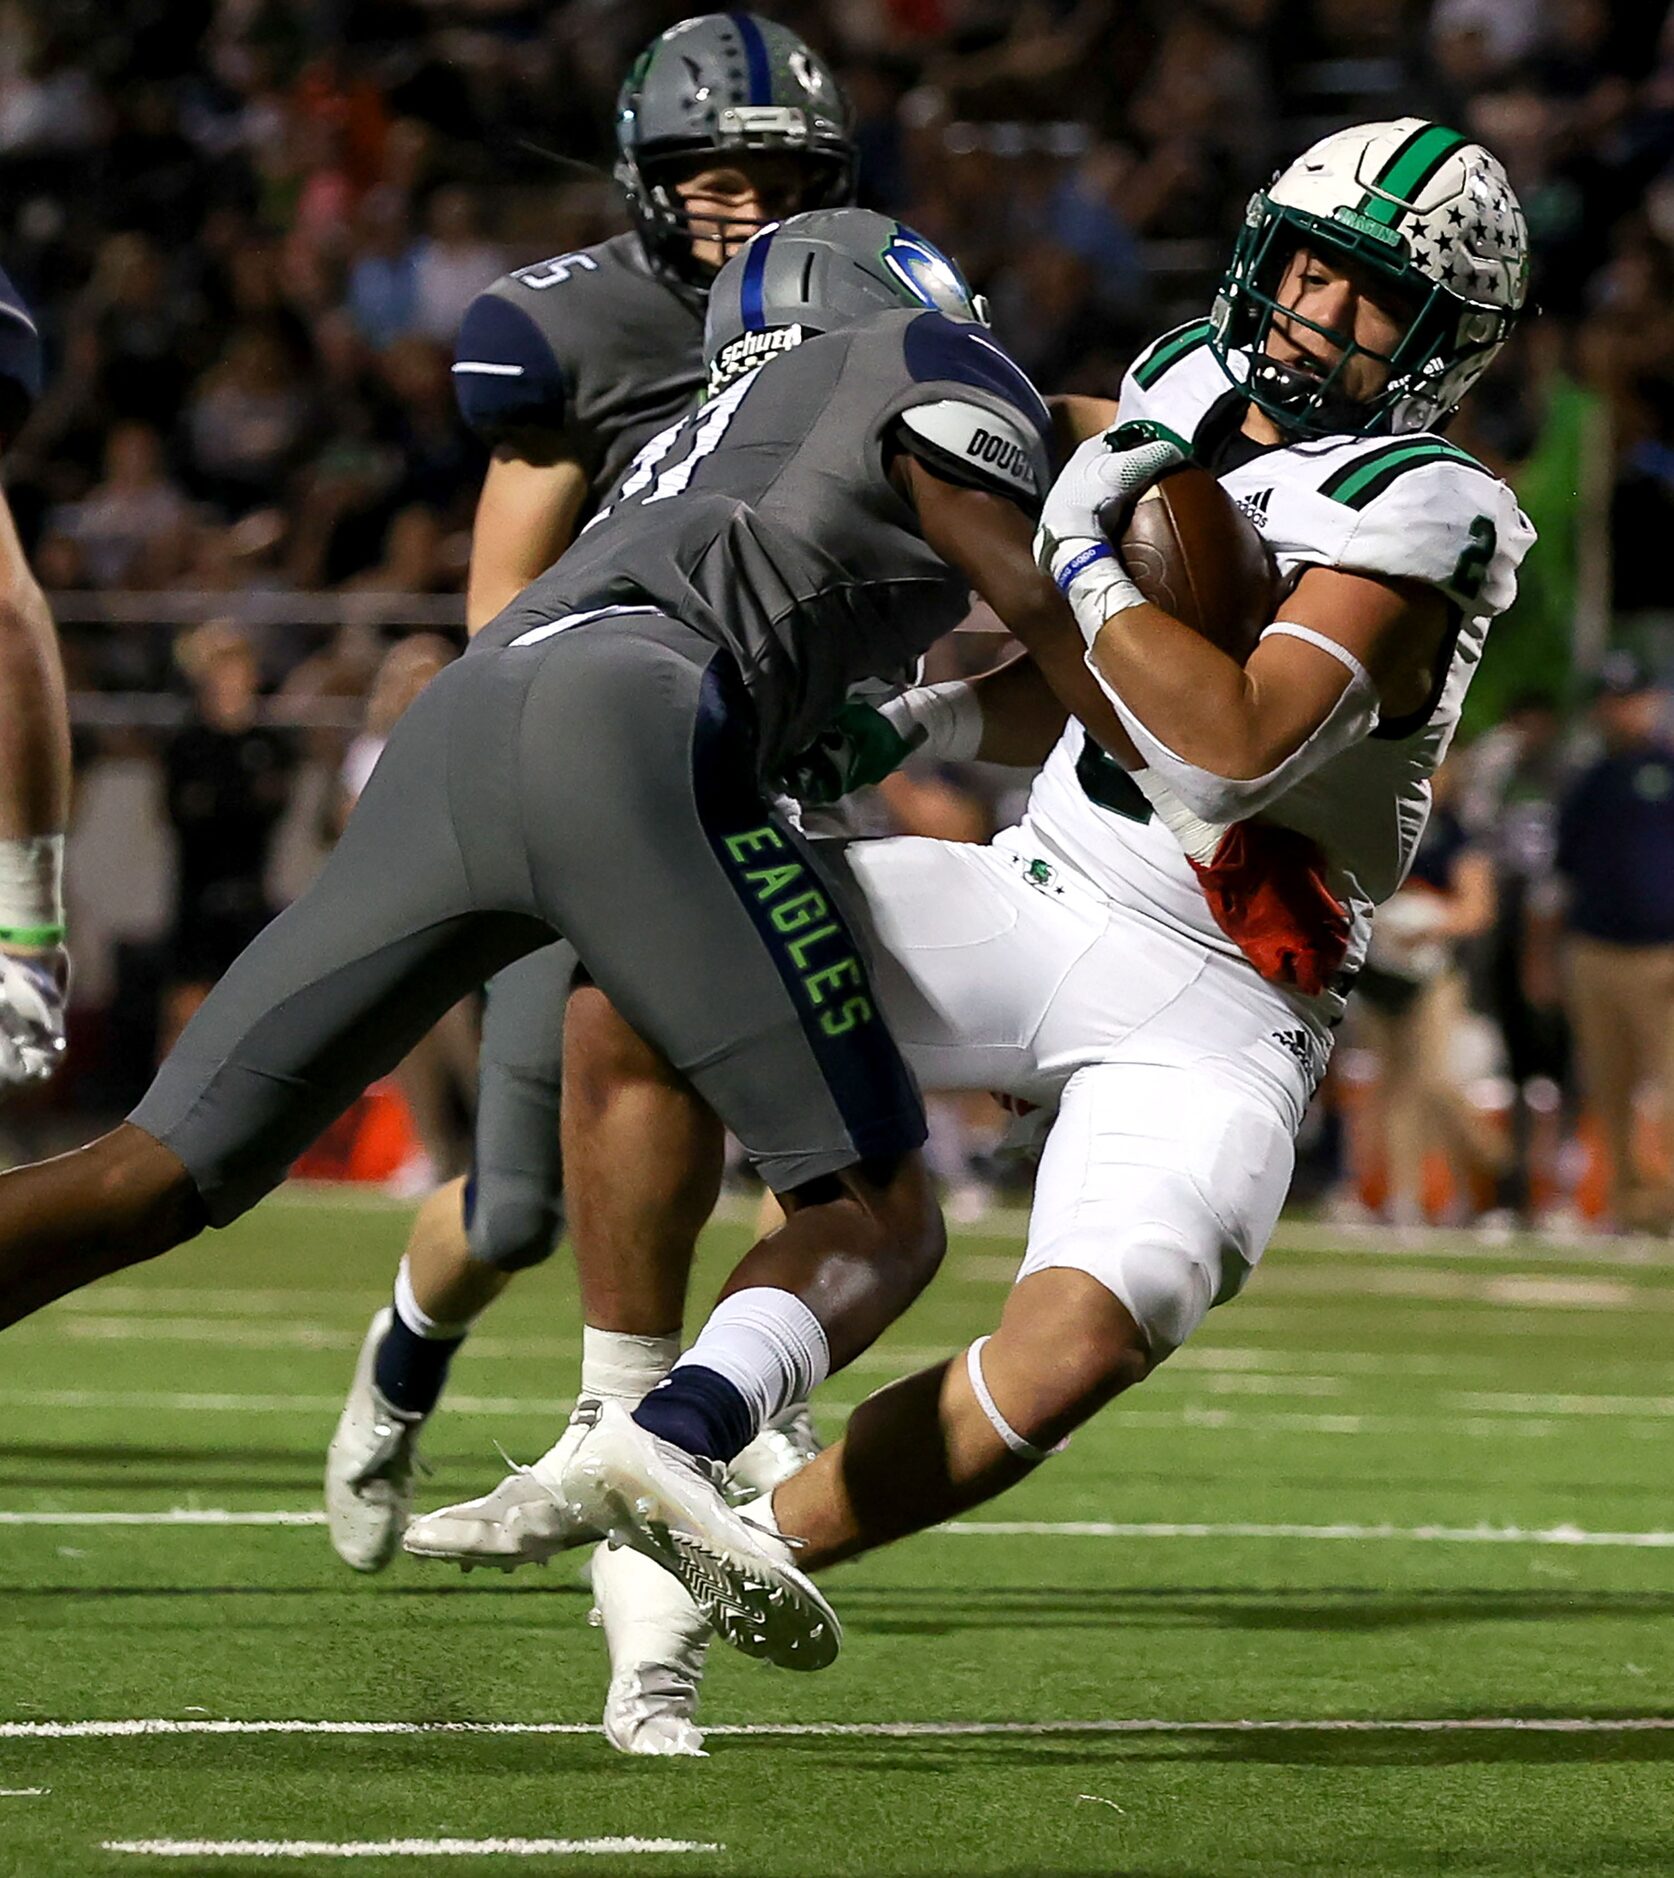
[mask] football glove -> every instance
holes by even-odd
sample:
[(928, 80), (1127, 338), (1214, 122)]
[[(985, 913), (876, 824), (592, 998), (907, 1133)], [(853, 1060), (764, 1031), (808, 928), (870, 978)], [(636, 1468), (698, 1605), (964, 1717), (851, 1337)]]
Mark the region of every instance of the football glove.
[(0, 1087), (46, 1080), (54, 1073), (65, 1051), (64, 1015), (69, 973), (67, 956), (61, 947), (51, 954), (25, 956), (0, 951)]
[(915, 724), (904, 736), (883, 712), (857, 700), (847, 700), (824, 731), (789, 760), (779, 780), (787, 793), (810, 807), (829, 806), (856, 789), (882, 781), (927, 740), (924, 728)]
[(1150, 422), (1136, 420), (1080, 445), (1047, 495), (1034, 543), (1035, 558), (1069, 600), (1089, 646), (1109, 615), (1142, 603), (1142, 595), (1124, 570), (1112, 544), (1121, 535), (1133, 503), (1153, 482), (1188, 459), (1188, 446), (1176, 433)]

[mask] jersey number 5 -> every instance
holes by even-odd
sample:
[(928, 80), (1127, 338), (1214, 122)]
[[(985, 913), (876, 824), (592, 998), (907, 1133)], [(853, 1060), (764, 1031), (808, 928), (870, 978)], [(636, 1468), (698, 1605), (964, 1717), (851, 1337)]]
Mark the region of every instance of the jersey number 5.
[(1470, 540), (1459, 556), (1449, 584), (1460, 597), (1468, 601), (1476, 601), (1480, 596), (1490, 563), (1497, 547), (1497, 531), (1491, 519), (1485, 515), (1479, 515), (1471, 523), (1468, 532)]

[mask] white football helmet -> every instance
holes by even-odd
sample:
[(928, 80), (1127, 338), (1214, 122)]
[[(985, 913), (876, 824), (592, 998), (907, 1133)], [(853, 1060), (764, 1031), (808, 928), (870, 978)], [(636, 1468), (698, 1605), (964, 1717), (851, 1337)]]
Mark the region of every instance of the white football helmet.
[[(1351, 127), (1317, 142), (1252, 199), (1211, 315), (1211, 348), (1230, 377), (1287, 432), (1312, 435), (1343, 431), (1404, 433), (1435, 428), (1451, 413), (1501, 347), (1526, 299), (1529, 261), (1527, 224), (1500, 162), (1482, 146), (1437, 123), (1406, 118)], [(1386, 389), (1371, 402), (1351, 402), (1337, 386), (1352, 343), (1325, 379), (1281, 367), (1263, 355), (1284, 265), (1302, 242), (1340, 252), (1388, 277), (1415, 297), (1418, 311), (1391, 356)], [(1327, 334), (1334, 347), (1343, 346), (1342, 334)]]

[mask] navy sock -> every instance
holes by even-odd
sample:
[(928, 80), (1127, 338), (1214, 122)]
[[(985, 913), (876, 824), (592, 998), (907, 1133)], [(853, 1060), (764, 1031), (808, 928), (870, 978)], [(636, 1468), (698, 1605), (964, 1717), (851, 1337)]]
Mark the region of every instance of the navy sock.
[(699, 1456), (728, 1463), (752, 1440), (755, 1430), (749, 1404), (736, 1386), (722, 1375), (699, 1364), (681, 1364), (646, 1396), (632, 1415), (637, 1424), (654, 1435)]
[(420, 1337), (407, 1326), (397, 1312), (376, 1353), (373, 1373), (375, 1386), (391, 1407), (405, 1417), (427, 1417), (442, 1393), (451, 1360), (465, 1337), (446, 1339)]

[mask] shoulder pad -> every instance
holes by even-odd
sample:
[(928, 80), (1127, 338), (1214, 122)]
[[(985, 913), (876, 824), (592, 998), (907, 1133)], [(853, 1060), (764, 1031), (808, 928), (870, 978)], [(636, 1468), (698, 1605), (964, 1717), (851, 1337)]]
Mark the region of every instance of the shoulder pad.
[(906, 366), (916, 385), (963, 386), (986, 392), (1014, 410), (1049, 446), (1051, 435), (1050, 413), (1039, 393), (1023, 371), (982, 327), (932, 311), (917, 316), (906, 328), (903, 339)]
[(562, 430), (569, 401), (567, 375), (548, 338), (530, 312), (506, 298), (498, 286), (477, 296), (467, 309), (459, 330), (452, 373), (457, 402), (467, 424), (490, 444), (519, 429)]
[(19, 292), (4, 272), (0, 270), (0, 447), (9, 441), (21, 427), (40, 395), (43, 382), (43, 350), (40, 334)]
[(1017, 416), (960, 399), (942, 398), (911, 405), (901, 413), (902, 440), (911, 453), (948, 481), (989, 490), (1011, 497), (1033, 510), (1042, 501), (1051, 479), (1046, 450), (1037, 433)]
[(1320, 493), (1359, 515), (1334, 563), (1348, 571), (1420, 580), (1436, 586), (1469, 614), (1493, 616), (1503, 611), (1515, 596), (1517, 568), (1535, 537), (1509, 486), (1464, 451), (1435, 435), (1394, 439), (1359, 452), (1331, 470), (1320, 484)]
[(1143, 391), (1152, 389), (1168, 370), (1190, 354), (1206, 347), (1212, 331), (1209, 320), (1200, 320), (1172, 330), (1155, 341), (1140, 354), (1130, 369), (1129, 376), (1136, 388)]
[(1232, 382), (1209, 349), (1210, 323), (1199, 321), (1165, 334), (1142, 352), (1124, 378), (1118, 399), (1120, 421), (1146, 419), (1164, 423), (1182, 435), (1191, 438), (1208, 410), (1232, 388)]

